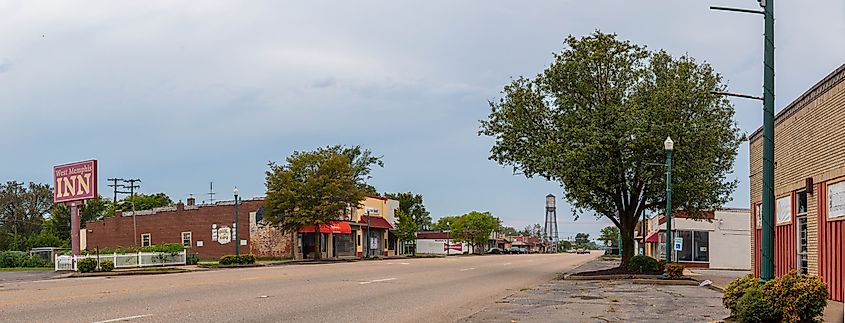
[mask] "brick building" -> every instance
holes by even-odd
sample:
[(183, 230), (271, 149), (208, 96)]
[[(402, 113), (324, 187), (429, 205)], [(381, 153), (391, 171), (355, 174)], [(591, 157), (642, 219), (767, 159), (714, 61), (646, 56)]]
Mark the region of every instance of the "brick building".
[[(845, 272), (845, 179), (845, 65), (842, 65), (808, 90), (776, 115), (775, 122), (775, 237), (775, 275), (780, 276), (792, 270), (819, 276), (825, 281), (834, 300), (843, 301)], [(755, 274), (760, 275), (762, 179), (762, 130), (758, 129), (750, 136), (750, 202), (754, 216), (751, 227), (753, 232), (753, 248), (752, 257)]]
[[(196, 253), (203, 259), (218, 258), (222, 256), (235, 253), (235, 243), (239, 243), (239, 251), (244, 254), (251, 253), (261, 257), (292, 257), (293, 234), (286, 234), (272, 226), (268, 225), (262, 220), (263, 207), (263, 199), (242, 200), (238, 207), (238, 227), (234, 224), (234, 201), (224, 201), (211, 204), (195, 205), (195, 198), (189, 198), (186, 206), (181, 201), (174, 206), (134, 212), (135, 229), (133, 229), (133, 212), (116, 212), (115, 216), (96, 221), (88, 222), (82, 231), (86, 249), (125, 247), (134, 246), (137, 242), (142, 245), (169, 243), (180, 243), (191, 253)], [(239, 242), (235, 240), (234, 229), (236, 229)], [(134, 237), (135, 230), (138, 236)]]

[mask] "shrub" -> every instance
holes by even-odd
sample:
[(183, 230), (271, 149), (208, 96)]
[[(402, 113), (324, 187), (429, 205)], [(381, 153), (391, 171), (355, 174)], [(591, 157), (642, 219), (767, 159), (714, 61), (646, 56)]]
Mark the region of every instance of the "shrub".
[(97, 266), (97, 260), (94, 258), (85, 258), (78, 261), (77, 267), (80, 272), (85, 273), (92, 272), (96, 270)]
[(24, 267), (29, 257), (26, 253), (19, 251), (5, 251), (0, 253), (0, 268), (9, 268)]
[(241, 255), (240, 258), (240, 263), (243, 264), (254, 264), (256, 261), (256, 257), (252, 254), (247, 254), (245, 255)]
[(23, 267), (29, 267), (33, 268), (40, 267), (45, 267), (47, 263), (45, 260), (40, 257), (36, 256), (31, 256), (29, 257), (28, 257)]
[(640, 273), (653, 272), (659, 271), (659, 264), (657, 260), (651, 257), (642, 255), (638, 255), (631, 258), (629, 262), (627, 267), (629, 271)]
[(114, 262), (111, 260), (104, 260), (100, 262), (100, 270), (104, 272), (110, 272), (114, 270)]
[(194, 254), (190, 254), (187, 256), (186, 263), (189, 265), (196, 265), (199, 261), (199, 255), (196, 253), (192, 253)]
[(219, 264), (222, 265), (233, 265), (238, 263), (238, 260), (236, 256), (232, 255), (228, 255), (221, 257), (219, 260)]
[(666, 273), (669, 279), (679, 279), (683, 277), (684, 266), (680, 264), (674, 263), (670, 263), (665, 266)]
[(819, 277), (811, 276), (798, 276), (794, 270), (785, 275), (767, 282), (764, 286), (765, 292), (767, 297), (771, 302), (772, 307), (782, 313), (784, 322), (794, 322), (809, 321), (822, 314), (828, 297), (827, 289), (825, 285)]
[(658, 267), (659, 271), (663, 272), (665, 271), (666, 261), (664, 260), (659, 260), (658, 263)]
[(736, 279), (727, 285), (724, 291), (722, 302), (725, 307), (730, 310), (732, 314), (736, 314), (737, 301), (750, 289), (760, 287), (760, 280), (752, 274), (749, 274), (744, 277)]
[(779, 312), (774, 308), (762, 289), (759, 287), (754, 287), (747, 290), (736, 302), (736, 311), (735, 315), (741, 322), (752, 323), (757, 323), (778, 322)]

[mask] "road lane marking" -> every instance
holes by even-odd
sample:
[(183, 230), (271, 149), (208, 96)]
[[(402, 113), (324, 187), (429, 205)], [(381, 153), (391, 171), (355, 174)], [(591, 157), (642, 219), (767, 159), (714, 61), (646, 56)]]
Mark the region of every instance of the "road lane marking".
[(506, 265), (510, 265), (513, 263), (508, 262), (510, 263), (505, 263), (502, 265), (508, 266)]
[(474, 270), (477, 268), (463, 268), (465, 269), (461, 269), (459, 270), (463, 272), (464, 271)]
[(95, 323), (107, 323), (111, 322), (128, 321), (135, 319), (151, 316), (153, 314), (145, 314), (141, 315), (138, 315), (125, 317), (107, 320), (94, 322)]
[(384, 279), (380, 279), (368, 281), (359, 282), (360, 285), (368, 284), (372, 283), (390, 281), (398, 279), (396, 278), (388, 278)]
[(409, 263), (405, 262), (399, 264), (403, 265), (409, 265)]

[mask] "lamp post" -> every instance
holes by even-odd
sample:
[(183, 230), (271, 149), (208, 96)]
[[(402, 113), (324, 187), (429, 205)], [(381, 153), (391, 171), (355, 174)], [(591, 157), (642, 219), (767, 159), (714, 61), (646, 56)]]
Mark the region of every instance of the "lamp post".
[(666, 154), (666, 165), (667, 169), (666, 174), (666, 228), (665, 254), (666, 262), (671, 264), (672, 260), (671, 252), (672, 248), (672, 207), (671, 203), (672, 183), (672, 156), (674, 143), (670, 137), (668, 137), (664, 142), (664, 146)]
[(235, 226), (234, 230), (235, 250), (236, 258), (239, 259), (239, 246), (240, 242), (238, 236), (238, 217), (239, 219), (238, 212), (238, 207), (239, 191), (237, 187), (235, 187), (234, 190), (234, 206)]

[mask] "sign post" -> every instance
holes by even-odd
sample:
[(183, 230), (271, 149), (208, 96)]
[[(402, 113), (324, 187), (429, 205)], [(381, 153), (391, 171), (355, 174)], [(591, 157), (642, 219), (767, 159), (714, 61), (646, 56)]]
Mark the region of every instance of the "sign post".
[(73, 255), (76, 256), (80, 254), (80, 229), (81, 229), (79, 209), (86, 199), (94, 198), (98, 196), (97, 185), (97, 160), (90, 160), (81, 162), (55, 166), (53, 167), (54, 179), (54, 203), (65, 203), (69, 204), (71, 211), (71, 242)]

